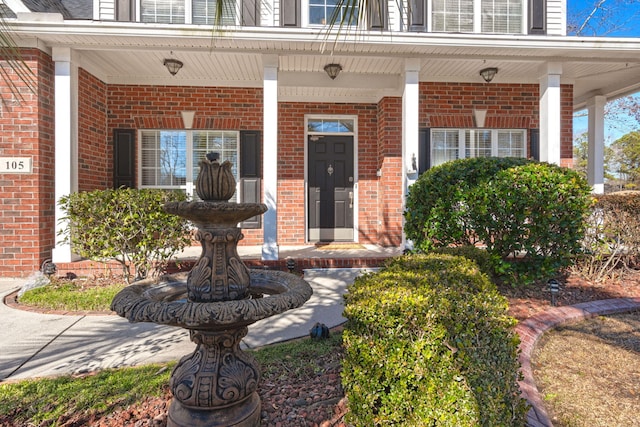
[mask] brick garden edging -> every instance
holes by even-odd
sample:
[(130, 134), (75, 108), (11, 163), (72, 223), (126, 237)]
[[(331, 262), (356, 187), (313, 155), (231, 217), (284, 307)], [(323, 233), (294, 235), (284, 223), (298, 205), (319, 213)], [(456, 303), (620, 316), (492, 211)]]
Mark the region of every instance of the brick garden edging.
[(640, 297), (602, 300), (582, 303), (571, 306), (553, 308), (530, 317), (517, 325), (516, 330), (521, 340), (519, 357), (523, 378), (519, 383), (522, 394), (532, 406), (528, 414), (527, 421), (527, 427), (553, 427), (547, 413), (544, 408), (543, 402), (534, 381), (531, 363), (531, 357), (538, 341), (546, 331), (567, 323), (574, 323), (600, 315), (607, 315), (632, 311), (640, 308)]

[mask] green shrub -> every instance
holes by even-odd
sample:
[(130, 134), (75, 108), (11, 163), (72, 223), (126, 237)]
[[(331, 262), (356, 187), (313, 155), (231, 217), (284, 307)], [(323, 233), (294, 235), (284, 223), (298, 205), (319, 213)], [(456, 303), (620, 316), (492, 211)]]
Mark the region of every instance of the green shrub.
[(379, 272), (360, 277), (350, 286), (345, 297), (346, 305), (344, 315), (348, 319), (343, 336), (345, 351), (342, 378), (350, 409), (347, 421), (358, 426), (404, 425), (411, 426), (523, 426), (527, 408), (518, 388), (519, 366), (517, 358), (518, 337), (513, 328), (515, 320), (507, 315), (507, 302), (473, 261), (448, 255), (408, 255), (395, 259)]
[(640, 259), (640, 192), (622, 192), (595, 196), (595, 204), (588, 218), (585, 235), (582, 241), (583, 253), (579, 256), (573, 270), (588, 279), (597, 282), (615, 276), (619, 276), (630, 270), (638, 268)]
[(423, 173), (410, 188), (406, 203), (405, 220), (405, 233), (418, 250), (427, 251), (435, 247), (453, 245), (473, 245), (479, 242), (469, 215), (468, 197), (470, 190), (479, 184), (492, 178), (498, 171), (525, 164), (530, 161), (520, 158), (468, 158), (449, 162), (434, 167)]
[(481, 272), (487, 275), (491, 280), (493, 273), (493, 269), (490, 256), (486, 250), (473, 246), (451, 246), (449, 247), (440, 247), (433, 250), (432, 252), (438, 254), (442, 254), (463, 257), (473, 261), (477, 264)]
[(190, 243), (188, 221), (163, 211), (163, 205), (170, 201), (181, 201), (186, 199), (184, 193), (176, 191), (123, 189), (113, 190), (109, 189), (75, 193), (61, 198), (60, 207), (64, 211), (68, 226), (62, 233), (78, 255), (94, 260), (115, 259), (122, 264), (126, 280), (130, 282), (132, 275), (129, 266), (133, 266), (136, 279), (146, 277), (149, 273), (161, 271), (171, 257)]
[(546, 163), (530, 163), (500, 171), (490, 180), (481, 183), (471, 190), (468, 198), (470, 216), (473, 220), (473, 228), (491, 256), (496, 272), (507, 277), (511, 284), (523, 284), (552, 277), (573, 261), (575, 255), (579, 253), (587, 216), (592, 202), (590, 195), (591, 189), (583, 178), (575, 171)]
[(589, 185), (576, 172), (550, 164), (510, 158), (476, 158), (449, 162), (424, 173), (410, 189), (407, 204), (405, 230), (408, 239), (413, 241), (417, 250), (424, 251), (443, 246), (484, 244), (490, 257), (494, 275), (511, 284), (523, 284), (552, 277), (572, 262), (574, 255), (579, 252), (586, 216), (591, 202)]

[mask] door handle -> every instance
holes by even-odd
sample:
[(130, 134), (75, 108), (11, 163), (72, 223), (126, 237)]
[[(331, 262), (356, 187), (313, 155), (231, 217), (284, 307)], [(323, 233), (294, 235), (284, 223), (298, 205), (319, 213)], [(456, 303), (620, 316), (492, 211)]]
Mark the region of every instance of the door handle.
[(349, 197), (349, 208), (353, 208), (353, 201), (354, 195), (353, 191), (350, 191), (348, 195)]

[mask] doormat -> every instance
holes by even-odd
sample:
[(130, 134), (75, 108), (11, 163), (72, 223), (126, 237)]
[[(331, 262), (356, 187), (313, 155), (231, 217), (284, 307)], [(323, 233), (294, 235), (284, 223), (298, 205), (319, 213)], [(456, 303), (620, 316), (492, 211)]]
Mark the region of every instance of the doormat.
[(315, 245), (318, 250), (367, 250), (363, 245), (354, 243), (318, 243)]

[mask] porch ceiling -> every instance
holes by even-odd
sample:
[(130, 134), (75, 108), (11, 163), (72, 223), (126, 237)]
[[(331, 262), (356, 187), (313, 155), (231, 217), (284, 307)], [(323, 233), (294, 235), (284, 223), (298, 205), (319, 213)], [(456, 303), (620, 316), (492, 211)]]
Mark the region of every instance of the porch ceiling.
[[(484, 67), (497, 67), (499, 71), (492, 83), (537, 83), (549, 61), (562, 64), (562, 82), (574, 84), (574, 109), (582, 109), (593, 95), (603, 95), (610, 99), (640, 91), (640, 39), (620, 39), (529, 36), (525, 37), (424, 33), (378, 33), (374, 34), (344, 33), (339, 38), (309, 29), (247, 28), (216, 33), (207, 27), (142, 25), (138, 24), (74, 22), (63, 23), (34, 22), (15, 25), (19, 41), (23, 46), (37, 46), (46, 50), (55, 47), (71, 47), (78, 64), (107, 83), (173, 85), (262, 86), (264, 55), (276, 55), (278, 59), (278, 77), (279, 99), (286, 101), (376, 102), (384, 96), (402, 96), (405, 59), (420, 59), (420, 81), (463, 82), (483, 82), (478, 73)], [(171, 76), (163, 65), (163, 60), (170, 57), (181, 60), (185, 64), (176, 76)], [(338, 78), (331, 80), (322, 69), (330, 62), (341, 63), (343, 70)]]

